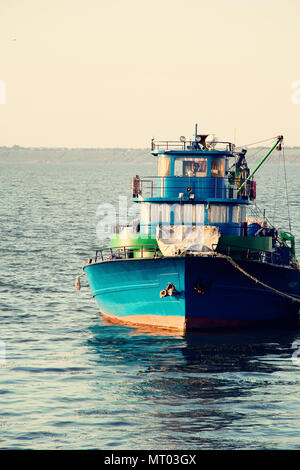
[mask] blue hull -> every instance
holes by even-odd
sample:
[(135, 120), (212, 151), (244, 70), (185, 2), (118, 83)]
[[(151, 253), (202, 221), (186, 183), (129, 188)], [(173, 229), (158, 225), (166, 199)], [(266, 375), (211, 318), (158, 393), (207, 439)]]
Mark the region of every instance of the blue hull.
[[(267, 323), (288, 322), (298, 320), (299, 303), (281, 295), (256, 283), (223, 258), (216, 258), (200, 256), (190, 257), (169, 257), (153, 259), (131, 259), (108, 261), (91, 264), (84, 267), (92, 292), (103, 316), (111, 321), (135, 326), (142, 325), (189, 330), (211, 328), (242, 327)], [(300, 272), (290, 268), (251, 261), (239, 261), (239, 266), (252, 276), (274, 289), (300, 299)], [(172, 295), (161, 296), (169, 283), (176, 287)]]

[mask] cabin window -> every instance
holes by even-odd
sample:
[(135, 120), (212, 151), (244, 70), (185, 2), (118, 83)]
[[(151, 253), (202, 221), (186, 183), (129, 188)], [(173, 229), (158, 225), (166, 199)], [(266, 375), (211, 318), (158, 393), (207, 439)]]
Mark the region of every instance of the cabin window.
[(246, 219), (246, 207), (242, 206), (233, 206), (232, 211), (232, 223), (240, 223), (245, 221)]
[(167, 204), (161, 204), (160, 206), (161, 216), (161, 220), (163, 223), (167, 223), (170, 224), (171, 214), (171, 205)]
[(141, 224), (149, 224), (150, 220), (150, 203), (142, 203), (141, 206), (141, 210), (140, 214)]
[(174, 225), (189, 224), (204, 224), (204, 204), (176, 204), (172, 205), (168, 204), (159, 204), (141, 203), (140, 221), (142, 225), (148, 225), (151, 223), (156, 224), (160, 223), (167, 224), (171, 224), (171, 211), (173, 211), (174, 217)]
[(159, 222), (170, 224), (171, 205), (167, 204), (151, 204), (151, 223), (161, 223)]
[(196, 177), (207, 177), (207, 158), (177, 158), (175, 161), (175, 176)]
[(195, 220), (196, 224), (203, 224), (204, 222), (204, 205), (202, 204), (198, 204), (194, 206), (195, 208)]
[(158, 159), (158, 176), (161, 177), (166, 177), (170, 176), (170, 157), (160, 156)]
[(214, 177), (224, 177), (224, 158), (212, 158), (211, 161), (211, 176)]
[(144, 233), (148, 234), (149, 232), (150, 214), (150, 203), (143, 203), (141, 204), (140, 213), (140, 224), (144, 226)]
[(183, 205), (183, 223), (186, 224), (192, 224), (193, 222), (193, 206), (190, 204), (186, 204), (188, 205)]
[(193, 220), (193, 214), (192, 205), (183, 205), (178, 204), (174, 205), (174, 224), (177, 225), (188, 224), (192, 224)]
[(160, 210), (159, 204), (151, 204), (151, 222), (156, 223), (154, 222), (158, 223), (159, 222)]
[(182, 214), (183, 210), (183, 206), (179, 204), (174, 204), (173, 208), (174, 212), (174, 223), (175, 225), (180, 224), (182, 224), (183, 215)]
[(218, 205), (210, 205), (209, 209), (208, 210), (208, 223), (228, 223), (229, 221), (229, 208), (228, 206)]
[(142, 203), (141, 205), (140, 220), (142, 225), (148, 225), (151, 223), (159, 223), (161, 222), (166, 224), (170, 224), (171, 214), (171, 205), (167, 204), (158, 204)]
[(196, 204), (198, 205), (190, 204), (176, 204), (173, 206), (174, 216), (174, 225), (180, 224), (178, 225), (185, 224), (204, 224), (204, 204)]

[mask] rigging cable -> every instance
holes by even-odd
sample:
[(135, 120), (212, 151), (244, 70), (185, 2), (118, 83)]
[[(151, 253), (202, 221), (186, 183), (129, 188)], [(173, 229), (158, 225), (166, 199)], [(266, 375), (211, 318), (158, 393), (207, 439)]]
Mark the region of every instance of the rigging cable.
[(237, 148), (240, 148), (254, 145), (270, 141), (274, 141), (278, 138), (276, 137), (278, 136), (267, 139), (252, 143), (240, 146), (235, 147)]
[[(274, 224), (266, 217), (265, 213), (257, 204), (255, 201), (254, 206), (250, 206), (250, 211), (255, 218), (261, 218), (265, 220), (271, 227), (275, 228)], [(256, 157), (259, 153), (263, 151), (260, 147), (253, 155), (249, 155), (247, 159), (252, 158)], [(274, 198), (275, 206), (276, 208), (276, 187), (275, 189), (275, 196)], [(274, 207), (273, 209), (273, 214), (271, 218), (273, 221), (274, 219), (274, 215), (275, 209)], [(277, 172), (277, 186), (278, 184), (278, 170)], [(273, 139), (269, 139), (267, 140), (271, 140)]]
[(287, 181), (286, 170), (285, 154), (284, 149), (284, 144), (282, 148), (283, 154), (284, 172), (285, 183), (286, 197), (287, 205), (287, 209), (289, 224), (289, 228), (291, 234), (292, 231), (291, 224), (290, 211), (289, 206), (288, 189)]
[(274, 197), (273, 204), (273, 210), (271, 218), (274, 222), (275, 224), (275, 219), (277, 212), (277, 210), (278, 196), (280, 192), (279, 189), (279, 179), (280, 161), (280, 152), (278, 152), (278, 162), (276, 165), (277, 167), (276, 176), (274, 175), (276, 178), (274, 188), (274, 194), (273, 199)]

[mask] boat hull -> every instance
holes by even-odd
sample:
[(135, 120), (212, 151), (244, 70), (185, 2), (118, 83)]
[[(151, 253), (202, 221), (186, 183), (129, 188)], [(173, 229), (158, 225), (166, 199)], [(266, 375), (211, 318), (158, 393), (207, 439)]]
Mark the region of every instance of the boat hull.
[[(125, 259), (89, 264), (84, 268), (93, 294), (104, 318), (109, 321), (134, 326), (151, 326), (179, 330), (243, 327), (266, 324), (287, 323), (298, 321), (299, 304), (286, 296), (300, 298), (300, 272), (291, 268), (252, 261), (240, 261), (237, 267), (224, 258), (204, 256), (192, 256), (190, 257), (169, 257), (153, 259)], [(174, 286), (174, 290), (168, 291), (173, 295), (165, 295), (168, 285)], [(269, 289), (254, 281), (253, 277), (271, 287)], [(286, 295), (279, 295), (278, 291)]]

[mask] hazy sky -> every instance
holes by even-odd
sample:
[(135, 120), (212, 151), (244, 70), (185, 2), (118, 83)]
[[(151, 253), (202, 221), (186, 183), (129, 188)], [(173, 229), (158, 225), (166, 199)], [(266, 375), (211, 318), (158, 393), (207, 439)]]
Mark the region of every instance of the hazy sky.
[(177, 139), (181, 135), (192, 137), (196, 121), (200, 131), (216, 134), (220, 140), (233, 140), (235, 128), (237, 144), (242, 145), (282, 133), (286, 138), (286, 145), (300, 145), (300, 104), (292, 104), (292, 83), (300, 79), (300, 0), (147, 0), (0, 0), (0, 80), (6, 84), (6, 104), (0, 104), (0, 145), (91, 147), (148, 147), (153, 136), (159, 139)]

